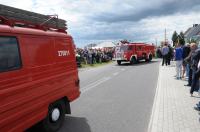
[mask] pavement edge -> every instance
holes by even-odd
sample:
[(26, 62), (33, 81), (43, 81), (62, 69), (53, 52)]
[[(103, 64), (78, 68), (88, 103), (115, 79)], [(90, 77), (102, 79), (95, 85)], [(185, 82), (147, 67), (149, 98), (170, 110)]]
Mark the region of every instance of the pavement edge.
[(156, 90), (154, 98), (153, 106), (152, 109), (149, 123), (148, 127), (147, 132), (152, 132), (152, 126), (154, 118), (154, 117), (156, 106), (157, 99), (159, 87), (160, 81), (161, 65), (161, 62), (159, 65), (159, 70), (157, 83)]

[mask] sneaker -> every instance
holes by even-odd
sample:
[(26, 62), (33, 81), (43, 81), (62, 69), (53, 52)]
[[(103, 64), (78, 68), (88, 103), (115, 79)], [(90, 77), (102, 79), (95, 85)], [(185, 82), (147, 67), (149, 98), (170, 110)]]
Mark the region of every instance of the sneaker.
[(200, 111), (200, 107), (194, 107), (195, 110)]
[(192, 85), (187, 84), (183, 86), (188, 86), (188, 87)]

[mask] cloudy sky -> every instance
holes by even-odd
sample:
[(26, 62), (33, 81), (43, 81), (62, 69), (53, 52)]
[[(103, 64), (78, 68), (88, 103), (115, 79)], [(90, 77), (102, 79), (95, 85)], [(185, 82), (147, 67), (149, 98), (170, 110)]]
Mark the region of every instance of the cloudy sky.
[(74, 38), (75, 42), (78, 47), (82, 47), (89, 43), (95, 43), (103, 41), (114, 41), (124, 39), (135, 41), (155, 43), (157, 38), (158, 43), (164, 39), (164, 31), (166, 27), (167, 32), (167, 36), (168, 40), (171, 40), (172, 33), (176, 30), (178, 32), (187, 30), (187, 28), (192, 26), (192, 24), (196, 23), (200, 23), (200, 0), (0, 0), (0, 4), (2, 4), (19, 8), (48, 15), (53, 14), (58, 14), (60, 18), (67, 20), (68, 27), (68, 31)]

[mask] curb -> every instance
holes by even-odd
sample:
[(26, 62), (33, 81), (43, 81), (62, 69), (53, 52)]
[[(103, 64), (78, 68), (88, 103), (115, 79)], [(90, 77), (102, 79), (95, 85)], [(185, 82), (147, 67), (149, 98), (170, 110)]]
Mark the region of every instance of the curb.
[(154, 116), (156, 107), (157, 98), (159, 89), (160, 79), (161, 65), (161, 64), (160, 62), (159, 69), (158, 77), (156, 91), (155, 93), (153, 105), (152, 109), (149, 123), (147, 132), (153, 132), (152, 129), (153, 122), (154, 118), (153, 120)]

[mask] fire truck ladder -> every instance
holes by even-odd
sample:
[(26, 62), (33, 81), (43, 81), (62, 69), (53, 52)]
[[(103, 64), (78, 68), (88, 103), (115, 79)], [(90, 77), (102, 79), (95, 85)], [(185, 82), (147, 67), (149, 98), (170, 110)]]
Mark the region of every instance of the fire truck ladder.
[(58, 15), (45, 15), (28, 11), (20, 9), (7, 6), (0, 4), (0, 24), (7, 25), (14, 27), (15, 26), (32, 28), (44, 30), (51, 30), (59, 32), (64, 32), (66, 33), (67, 28), (66, 21), (62, 19), (58, 19)]

